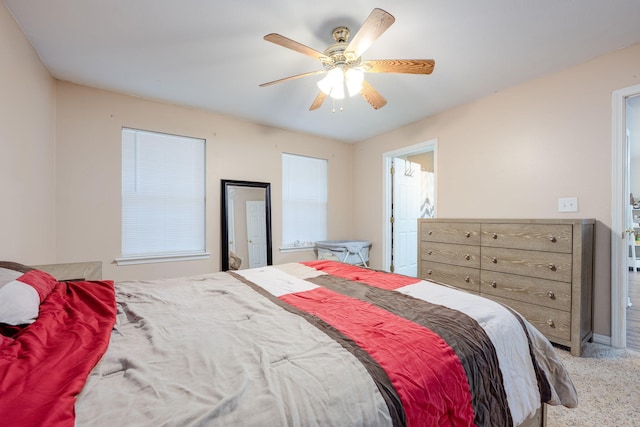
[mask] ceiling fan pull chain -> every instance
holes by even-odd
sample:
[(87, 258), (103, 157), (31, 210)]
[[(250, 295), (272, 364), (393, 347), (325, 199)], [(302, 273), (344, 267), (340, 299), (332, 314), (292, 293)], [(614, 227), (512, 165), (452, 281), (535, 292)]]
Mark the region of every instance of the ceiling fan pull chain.
[[(336, 111), (336, 105), (335, 107), (336, 99), (334, 98), (332, 98), (332, 113), (335, 113)], [(343, 112), (343, 99), (340, 99), (339, 102), (340, 102), (339, 109), (340, 112)]]

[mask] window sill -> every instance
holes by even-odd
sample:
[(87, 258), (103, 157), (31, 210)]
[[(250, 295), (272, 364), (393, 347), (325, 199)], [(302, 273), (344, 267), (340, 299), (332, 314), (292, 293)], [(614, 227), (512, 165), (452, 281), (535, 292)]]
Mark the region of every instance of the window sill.
[(293, 246), (281, 247), (279, 248), (280, 252), (284, 253), (291, 252), (300, 252), (304, 251), (313, 250), (315, 249), (315, 245), (311, 245), (313, 246)]
[(182, 261), (201, 260), (210, 258), (211, 254), (207, 252), (202, 253), (177, 254), (155, 255), (117, 258), (115, 261), (118, 266), (125, 265), (130, 265), (152, 263), (175, 262)]

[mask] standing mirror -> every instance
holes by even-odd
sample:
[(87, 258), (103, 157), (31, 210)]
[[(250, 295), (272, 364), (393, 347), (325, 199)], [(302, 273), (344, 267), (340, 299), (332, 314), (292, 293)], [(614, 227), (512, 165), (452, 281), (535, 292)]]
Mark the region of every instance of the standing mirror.
[(221, 180), (221, 267), (221, 271), (244, 269), (272, 265), (271, 211), (270, 202), (270, 183), (247, 181)]

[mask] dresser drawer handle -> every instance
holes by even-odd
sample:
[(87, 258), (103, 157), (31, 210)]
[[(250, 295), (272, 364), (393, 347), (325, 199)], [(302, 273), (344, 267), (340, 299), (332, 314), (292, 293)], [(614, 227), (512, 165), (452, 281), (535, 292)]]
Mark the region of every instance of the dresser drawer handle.
[(547, 295), (550, 299), (555, 300), (556, 298), (555, 293), (553, 291), (549, 291), (548, 290)]
[(469, 238), (471, 235), (471, 233), (469, 232), (465, 232), (465, 237)]
[(557, 242), (557, 240), (555, 236), (549, 236), (549, 241), (553, 243)]
[(463, 256), (465, 260), (470, 260), (471, 258), (472, 257), (468, 254), (466, 254)]
[(550, 263), (549, 265), (548, 263), (548, 268), (552, 271), (556, 271), (557, 268), (556, 267), (554, 264)]
[(498, 234), (497, 233), (493, 233), (492, 236), (493, 239), (497, 239), (498, 238)]
[(427, 253), (428, 255), (432, 255), (433, 251), (432, 250), (428, 250)]
[(430, 268), (427, 272), (428, 275), (432, 275), (433, 272)]
[(470, 280), (470, 276), (466, 276), (464, 280), (466, 280), (464, 281), (468, 283), (472, 280)]
[(496, 281), (492, 281), (491, 283), (491, 287), (493, 288), (497, 288), (497, 283)]
[(548, 319), (547, 321), (547, 325), (552, 328), (555, 328), (555, 324), (553, 320), (554, 319)]
[(434, 234), (433, 233), (432, 229), (431, 231), (430, 229), (427, 234), (430, 235)]
[(492, 263), (497, 264), (498, 261), (496, 257), (492, 257), (491, 261)]

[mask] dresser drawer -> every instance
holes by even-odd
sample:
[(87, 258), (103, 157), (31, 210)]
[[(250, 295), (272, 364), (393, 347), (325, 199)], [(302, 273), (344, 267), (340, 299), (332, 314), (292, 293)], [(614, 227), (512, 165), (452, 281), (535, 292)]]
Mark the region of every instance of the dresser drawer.
[(572, 276), (572, 254), (556, 253), (515, 249), (484, 247), (482, 249), (481, 266), (483, 270), (495, 271), (558, 281), (571, 282)]
[(467, 245), (443, 243), (438, 243), (434, 242), (422, 245), (420, 257), (422, 261), (436, 262), (460, 266), (476, 268), (480, 268), (480, 246)]
[(481, 225), (478, 223), (461, 223), (453, 222), (449, 223), (435, 222), (425, 222), (421, 222), (421, 240), (431, 242), (456, 243), (475, 245), (480, 245), (480, 235)]
[(519, 224), (482, 224), (481, 241), (482, 246), (491, 247), (505, 247), (517, 249), (522, 249), (566, 253), (571, 253), (573, 244), (572, 239), (572, 225), (564, 224)]
[(483, 270), (481, 273), (480, 290), (482, 295), (490, 295), (502, 297), (552, 308), (568, 312), (571, 308), (571, 283), (534, 278), (523, 276)]
[(554, 309), (500, 297), (489, 295), (484, 296), (501, 303), (513, 309), (519, 313), (541, 332), (548, 337), (553, 337), (564, 340), (571, 340), (571, 317), (569, 312)]
[(426, 261), (422, 261), (421, 269), (422, 273), (422, 279), (428, 280), (449, 285), (479, 294), (480, 288), (480, 270), (478, 269)]

